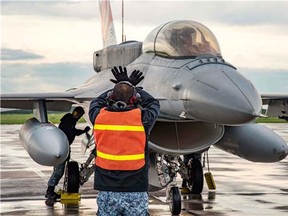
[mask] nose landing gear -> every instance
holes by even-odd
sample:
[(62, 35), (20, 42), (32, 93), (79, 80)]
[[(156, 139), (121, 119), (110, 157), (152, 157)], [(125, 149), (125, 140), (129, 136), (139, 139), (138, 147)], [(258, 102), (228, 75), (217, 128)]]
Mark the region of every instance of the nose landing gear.
[(166, 189), (168, 193), (167, 192), (166, 198), (167, 196), (167, 201), (165, 201), (169, 204), (169, 208), (172, 215), (179, 215), (181, 211), (181, 197), (180, 192), (178, 187), (174, 185), (172, 185)]
[(184, 162), (181, 156), (163, 155), (156, 153), (155, 156), (155, 165), (159, 183), (160, 183), (161, 187), (166, 187), (166, 201), (169, 205), (170, 210), (173, 215), (179, 215), (181, 211), (181, 195), (178, 185), (177, 187), (176, 177), (179, 172), (183, 181), (182, 186), (182, 190), (184, 186), (189, 194), (201, 194), (203, 190), (203, 186), (204, 180), (203, 170), (201, 162), (201, 154), (192, 154), (184, 156)]

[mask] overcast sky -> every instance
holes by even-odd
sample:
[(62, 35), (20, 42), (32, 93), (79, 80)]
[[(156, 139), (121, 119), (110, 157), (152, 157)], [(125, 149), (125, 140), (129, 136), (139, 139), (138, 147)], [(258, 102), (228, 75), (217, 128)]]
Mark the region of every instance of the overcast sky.
[[(62, 91), (72, 87), (79, 86), (95, 73), (93, 69), (93, 52), (102, 48), (102, 40), (98, 0), (90, 1), (22, 1), (1, 0), (1, 17), (2, 21), (1, 32), (2, 39), (1, 54), (1, 93), (24, 92)], [(131, 1), (125, 1), (125, 32), (127, 40), (136, 40), (143, 41), (150, 31), (159, 25), (172, 20), (190, 19), (201, 23), (210, 29), (217, 38), (221, 48), (223, 58), (230, 63), (237, 67), (240, 72), (253, 82), (260, 92), (277, 92), (288, 93), (288, 1), (170, 1)], [(121, 1), (110, 0), (111, 4), (118, 42), (121, 42)]]

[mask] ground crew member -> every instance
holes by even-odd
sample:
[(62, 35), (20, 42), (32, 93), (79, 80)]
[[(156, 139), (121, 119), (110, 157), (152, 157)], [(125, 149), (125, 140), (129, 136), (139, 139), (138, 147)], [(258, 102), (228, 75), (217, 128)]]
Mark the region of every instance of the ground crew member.
[(144, 77), (141, 72), (135, 70), (128, 79), (126, 68), (119, 67), (115, 67), (111, 70), (117, 80), (110, 80), (116, 84), (112, 91), (108, 91), (93, 100), (90, 105), (89, 115), (91, 123), (94, 125), (94, 135), (96, 146), (96, 153), (94, 183), (94, 189), (99, 191), (97, 199), (98, 209), (97, 216), (107, 216), (126, 215), (141, 216), (148, 215), (148, 159), (148, 148), (147, 144), (150, 132), (158, 116), (160, 107), (159, 102), (149, 94), (140, 88), (135, 87)]
[[(88, 126), (83, 130), (75, 128), (77, 122), (84, 114), (84, 109), (79, 106), (74, 109), (72, 113), (68, 113), (63, 116), (60, 121), (59, 128), (64, 132), (67, 137), (70, 146), (72, 144), (75, 138), (75, 136), (78, 136), (90, 130), (90, 127)], [(56, 166), (54, 166), (53, 172), (48, 182), (48, 186), (45, 197), (55, 199), (60, 197), (54, 190), (64, 173), (65, 167), (66, 162), (69, 161), (70, 157), (70, 152), (66, 160), (62, 163)]]

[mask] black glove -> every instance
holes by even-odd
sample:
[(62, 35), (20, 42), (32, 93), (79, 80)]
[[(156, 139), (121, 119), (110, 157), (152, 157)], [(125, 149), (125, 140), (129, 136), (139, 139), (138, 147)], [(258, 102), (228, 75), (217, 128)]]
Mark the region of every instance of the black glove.
[(87, 125), (84, 130), (86, 132), (88, 132), (90, 129), (89, 125), (88, 127)]
[(119, 71), (118, 69), (115, 65), (111, 70), (111, 71), (113, 74), (116, 80), (112, 79), (110, 79), (110, 81), (116, 84), (117, 83), (123, 81), (129, 81), (128, 74), (127, 76), (127, 71), (126, 67), (123, 67), (123, 70), (121, 66), (119, 66)]
[(135, 86), (144, 79), (143, 73), (138, 70), (134, 70), (130, 76), (129, 78), (129, 82), (134, 86)]

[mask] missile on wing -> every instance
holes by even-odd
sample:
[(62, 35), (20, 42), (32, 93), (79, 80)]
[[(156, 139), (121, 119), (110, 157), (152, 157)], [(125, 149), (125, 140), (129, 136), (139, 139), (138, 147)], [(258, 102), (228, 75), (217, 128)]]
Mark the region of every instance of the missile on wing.
[(31, 118), (24, 123), (20, 130), (19, 135), (20, 141), (32, 159), (37, 163), (41, 165), (54, 166), (59, 164), (65, 161), (68, 156), (69, 152), (69, 143), (67, 138), (63, 131), (54, 125), (50, 123), (41, 123), (35, 118)]
[(268, 128), (263, 125), (257, 124), (246, 124), (248, 125), (236, 126), (226, 126), (224, 135), (219, 142), (217, 142), (214, 146), (219, 148), (225, 151), (241, 157), (250, 161), (255, 162), (262, 162), (266, 163), (277, 162), (284, 159), (288, 154), (288, 147), (284, 139), (272, 130)]

